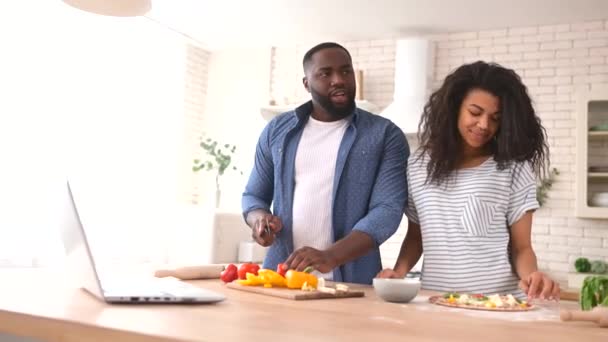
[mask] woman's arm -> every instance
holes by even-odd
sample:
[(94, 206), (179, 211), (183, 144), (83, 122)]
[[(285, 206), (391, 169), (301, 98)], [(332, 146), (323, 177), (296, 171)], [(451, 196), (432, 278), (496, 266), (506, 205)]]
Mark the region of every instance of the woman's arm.
[(511, 245), (514, 268), (520, 279), (525, 279), (532, 273), (538, 270), (536, 257), (531, 244), (531, 234), (532, 212), (527, 212), (523, 217), (511, 226)]
[(513, 263), (516, 272), (520, 279), (520, 288), (527, 293), (529, 298), (554, 299), (558, 299), (560, 291), (559, 284), (550, 279), (547, 275), (537, 270), (538, 269), (536, 256), (532, 248), (531, 239), (532, 212), (528, 211), (516, 222), (511, 227), (511, 244)]
[(392, 270), (387, 269), (380, 272), (377, 277), (384, 278), (403, 278), (419, 260), (421, 255), (422, 255), (423, 249), (420, 225), (409, 220), (408, 221), (408, 230), (405, 238), (402, 244), (396, 264)]

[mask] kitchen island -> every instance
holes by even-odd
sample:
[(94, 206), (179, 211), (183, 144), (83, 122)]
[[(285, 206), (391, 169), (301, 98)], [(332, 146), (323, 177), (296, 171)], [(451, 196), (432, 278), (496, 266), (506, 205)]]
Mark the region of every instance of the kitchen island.
[(384, 341), (410, 340), (421, 341), (564, 341), (608, 341), (608, 329), (584, 322), (559, 322), (559, 307), (577, 309), (577, 302), (566, 302), (541, 304), (538, 309), (528, 312), (492, 312), (456, 309), (437, 306), (427, 303), (427, 297), (432, 294), (423, 290), (413, 302), (406, 304), (386, 303), (376, 296), (371, 286), (355, 286), (365, 291), (365, 297), (357, 298), (295, 301), (229, 289), (218, 280), (191, 281), (193, 284), (225, 294), (228, 298), (222, 303), (207, 305), (132, 305), (103, 303), (82, 290), (68, 285), (67, 277), (60, 273), (44, 270), (31, 269), (27, 270), (0, 270), (2, 282), (0, 297), (0, 332), (36, 338), (45, 341), (154, 341)]

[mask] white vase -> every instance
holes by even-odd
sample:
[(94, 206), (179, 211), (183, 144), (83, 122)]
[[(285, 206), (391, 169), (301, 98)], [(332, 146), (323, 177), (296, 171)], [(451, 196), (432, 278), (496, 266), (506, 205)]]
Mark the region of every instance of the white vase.
[(215, 205), (216, 209), (220, 208), (221, 204), (221, 190), (218, 188), (216, 188), (215, 195)]

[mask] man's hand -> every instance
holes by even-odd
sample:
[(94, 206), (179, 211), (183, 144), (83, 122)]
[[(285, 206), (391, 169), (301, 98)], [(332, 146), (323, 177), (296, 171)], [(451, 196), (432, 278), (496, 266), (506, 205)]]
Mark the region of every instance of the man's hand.
[(286, 261), (285, 263), (288, 265), (289, 269), (294, 269), (298, 271), (303, 271), (305, 268), (310, 266), (321, 273), (326, 273), (338, 266), (330, 252), (317, 250), (311, 247), (302, 247), (292, 253)]
[(282, 230), (283, 226), (280, 218), (269, 213), (265, 213), (257, 217), (252, 229), (252, 237), (256, 242), (262, 246), (266, 247), (272, 245), (275, 239), (275, 234)]
[(376, 276), (376, 278), (404, 278), (405, 276), (398, 273), (392, 269), (388, 269), (388, 268), (379, 272)]
[(558, 283), (554, 281), (545, 274), (539, 271), (535, 271), (528, 275), (525, 279), (521, 279), (519, 283), (519, 287), (526, 293), (529, 299), (533, 299), (538, 298), (543, 299), (553, 299), (558, 300), (560, 296), (560, 288)]

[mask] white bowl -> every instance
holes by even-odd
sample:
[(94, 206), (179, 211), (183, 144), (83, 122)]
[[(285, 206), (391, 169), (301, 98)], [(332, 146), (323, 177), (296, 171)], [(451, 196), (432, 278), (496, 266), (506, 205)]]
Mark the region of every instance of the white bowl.
[(377, 295), (386, 301), (391, 302), (407, 303), (416, 297), (421, 285), (420, 281), (417, 279), (407, 278), (403, 279), (385, 278), (373, 278), (373, 286)]
[(593, 206), (602, 207), (608, 207), (608, 193), (604, 192), (600, 192), (602, 193), (596, 193), (592, 196), (590, 200), (590, 204)]

